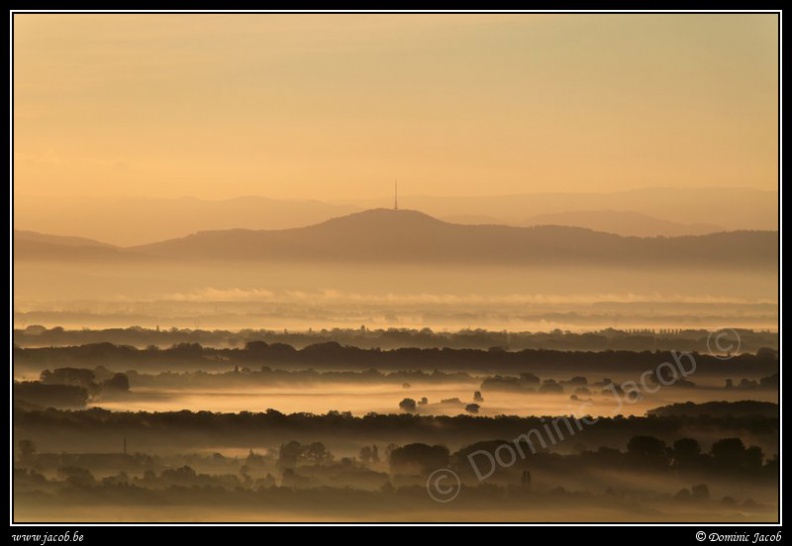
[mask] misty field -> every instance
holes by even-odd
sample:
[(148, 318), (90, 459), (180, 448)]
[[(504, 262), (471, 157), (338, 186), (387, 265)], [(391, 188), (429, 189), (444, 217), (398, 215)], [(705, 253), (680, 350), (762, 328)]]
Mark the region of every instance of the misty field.
[[(778, 356), (774, 348), (736, 355), (706, 352), (590, 351), (475, 349), (359, 348), (326, 342), (294, 347), (281, 342), (248, 341), (242, 349), (182, 343), (170, 347), (115, 345), (111, 343), (53, 346), (41, 342), (55, 337), (134, 336), (142, 341), (187, 333), (146, 330), (69, 331), (31, 328), (17, 331), (15, 354), (15, 519), (27, 521), (776, 521), (778, 486)], [(698, 332), (668, 332), (668, 338), (700, 342)], [(385, 335), (372, 332), (338, 330), (337, 336)], [(748, 343), (754, 337), (772, 342), (773, 336), (743, 332)], [(473, 339), (462, 333), (447, 338), (463, 345)], [(515, 342), (531, 343), (531, 336), (514, 336)], [(223, 339), (224, 332), (200, 334)], [(582, 334), (578, 343), (595, 342)]]

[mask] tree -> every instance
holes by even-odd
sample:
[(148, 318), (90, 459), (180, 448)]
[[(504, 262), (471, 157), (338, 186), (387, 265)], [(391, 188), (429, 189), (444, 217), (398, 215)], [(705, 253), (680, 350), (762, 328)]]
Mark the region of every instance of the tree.
[(108, 390), (124, 392), (128, 392), (130, 389), (130, 385), (129, 380), (126, 374), (122, 373), (116, 373), (111, 378), (107, 380), (102, 383), (102, 390)]
[(760, 447), (756, 446), (751, 446), (746, 449), (744, 455), (744, 465), (748, 468), (760, 468), (763, 463), (764, 455)]
[(699, 460), (701, 452), (701, 447), (698, 441), (692, 438), (682, 438), (674, 442), (672, 452), (673, 454), (674, 464), (678, 466), (689, 466), (696, 463)]
[(629, 441), (627, 447), (627, 453), (638, 462), (647, 464), (658, 465), (663, 465), (667, 464), (667, 455), (665, 442), (653, 436), (634, 436)]
[(95, 478), (89, 470), (81, 467), (60, 467), (57, 471), (58, 476), (64, 479), (70, 485), (74, 487), (87, 487), (95, 484)]
[(525, 383), (534, 384), (539, 384), (541, 379), (534, 374), (529, 372), (527, 373), (520, 373), (519, 377), (521, 382)]
[(399, 407), (404, 411), (409, 412), (414, 412), (417, 406), (415, 400), (410, 398), (405, 398), (399, 403)]
[(263, 478), (256, 480), (255, 485), (256, 489), (259, 490), (263, 488), (270, 488), (276, 486), (276, 481), (274, 477), (271, 473), (267, 473), (267, 475)]
[(539, 392), (543, 393), (547, 393), (560, 394), (564, 392), (563, 386), (552, 379), (546, 379), (539, 389)]
[(128, 475), (124, 471), (120, 471), (118, 474), (112, 476), (104, 477), (101, 481), (103, 485), (114, 486), (124, 486), (129, 485), (130, 480)]
[(693, 499), (700, 500), (708, 500), (710, 495), (708, 487), (706, 484), (700, 484), (692, 486), (691, 491), (691, 495)]
[(303, 445), (295, 441), (286, 444), (282, 444), (279, 453), (278, 466), (283, 469), (296, 468), (299, 463), (320, 464), (331, 461), (333, 457), (332, 455), (321, 442), (315, 442), (308, 445)]
[(315, 464), (321, 464), (332, 460), (332, 455), (321, 442), (312, 442), (310, 445), (303, 449), (302, 455), (304, 459)]
[(85, 388), (90, 393), (95, 393), (97, 389), (94, 371), (89, 369), (69, 368), (58, 368), (53, 371), (45, 370), (40, 374), (40, 380), (43, 384), (54, 385), (65, 385)]
[(761, 468), (764, 457), (762, 450), (757, 446), (746, 447), (740, 438), (725, 438), (713, 443), (711, 450), (714, 462), (718, 466), (727, 469), (745, 468), (746, 469), (756, 469)]
[(479, 412), (480, 406), (479, 404), (473, 403), (471, 404), (466, 405), (465, 410), (467, 412), (472, 414), (476, 414)]
[(179, 485), (191, 485), (197, 480), (197, 472), (192, 467), (185, 465), (178, 468), (172, 469), (166, 469), (162, 471), (160, 478), (161, 480)]
[(422, 443), (414, 443), (393, 450), (390, 457), (390, 468), (393, 473), (427, 475), (434, 471), (448, 466), (450, 456), (449, 451), (445, 446), (439, 445), (430, 446)]
[(712, 446), (711, 451), (716, 465), (726, 467), (738, 467), (742, 466), (745, 451), (745, 447), (741, 439), (737, 438), (727, 438), (716, 441)]
[(177, 357), (186, 359), (191, 358), (199, 358), (203, 356), (203, 347), (198, 343), (181, 342), (174, 345), (167, 351)]
[(258, 340), (254, 340), (246, 343), (244, 349), (245, 351), (255, 355), (263, 355), (269, 347), (269, 346), (266, 342)]
[(292, 440), (290, 443), (282, 444), (279, 451), (278, 466), (282, 468), (292, 468), (296, 467), (302, 452), (302, 447), (300, 443)]
[(392, 452), (400, 447), (399, 445), (394, 443), (391, 443), (386, 446), (385, 453), (385, 458), (389, 463)]
[(691, 493), (689, 489), (685, 488), (682, 489), (681, 489), (674, 495), (674, 499), (678, 501), (689, 501), (691, 498)]
[(16, 401), (25, 401), (30, 403), (47, 407), (84, 407), (88, 400), (89, 396), (88, 392), (85, 388), (71, 385), (55, 384), (46, 384), (39, 382), (23, 382), (19, 383), (15, 382), (13, 386), (14, 396)]
[(362, 462), (366, 464), (371, 463), (375, 463), (379, 462), (379, 458), (378, 449), (376, 445), (370, 446), (365, 446), (361, 449), (359, 453), (359, 457)]
[(290, 468), (288, 468), (282, 471), (281, 483), (282, 487), (287, 487), (291, 488), (304, 487), (308, 486), (310, 484), (310, 480), (304, 476), (297, 474), (295, 470)]

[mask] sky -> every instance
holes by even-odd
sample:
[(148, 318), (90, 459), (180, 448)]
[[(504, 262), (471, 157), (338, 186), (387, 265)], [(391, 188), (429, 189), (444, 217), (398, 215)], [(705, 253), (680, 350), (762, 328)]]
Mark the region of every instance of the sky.
[(366, 15), (184, 14), (15, 14), (13, 18), (14, 195), (55, 199), (65, 196), (174, 198), (184, 196), (221, 200), (245, 195), (326, 200), (379, 197), (391, 191), (396, 178), (402, 192), (443, 196), (622, 190), (658, 186), (734, 186), (778, 190), (778, 20), (775, 14), (513, 14)]

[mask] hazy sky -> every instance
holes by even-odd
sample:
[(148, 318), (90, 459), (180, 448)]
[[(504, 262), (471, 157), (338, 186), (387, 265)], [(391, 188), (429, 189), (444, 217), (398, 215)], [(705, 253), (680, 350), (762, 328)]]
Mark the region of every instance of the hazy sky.
[(777, 188), (777, 17), (773, 15), (571, 15), (390, 15), (151, 15), (14, 15), (15, 190), (18, 194), (229, 198), (242, 195), (328, 199), (375, 197), (389, 193), (396, 177), (405, 193), (482, 195), (555, 191), (616, 190), (650, 186), (744, 186), (772, 190)]

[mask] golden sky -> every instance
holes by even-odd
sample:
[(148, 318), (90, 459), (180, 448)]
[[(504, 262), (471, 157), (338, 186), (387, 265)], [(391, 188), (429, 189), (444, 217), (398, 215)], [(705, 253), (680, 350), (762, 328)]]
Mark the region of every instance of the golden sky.
[(775, 14), (672, 15), (668, 14), (315, 15), (231, 14), (194, 15), (15, 14), (14, 19), (14, 190), (18, 195), (65, 195), (229, 198), (244, 195), (332, 200), (382, 196), (398, 177), (403, 193), (483, 195), (559, 191), (607, 191), (654, 186), (742, 186), (771, 190), (777, 189), (778, 20)]

